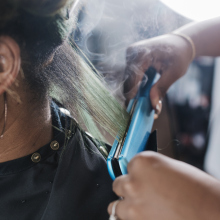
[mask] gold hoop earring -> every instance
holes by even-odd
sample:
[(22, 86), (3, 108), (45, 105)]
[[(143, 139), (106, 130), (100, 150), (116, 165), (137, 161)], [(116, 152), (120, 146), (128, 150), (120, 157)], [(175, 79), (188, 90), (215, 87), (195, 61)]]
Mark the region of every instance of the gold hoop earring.
[(2, 131), (0, 137), (0, 139), (2, 139), (4, 135), (5, 131), (6, 124), (7, 118), (8, 107), (7, 104), (7, 100), (6, 91), (4, 94), (4, 123)]

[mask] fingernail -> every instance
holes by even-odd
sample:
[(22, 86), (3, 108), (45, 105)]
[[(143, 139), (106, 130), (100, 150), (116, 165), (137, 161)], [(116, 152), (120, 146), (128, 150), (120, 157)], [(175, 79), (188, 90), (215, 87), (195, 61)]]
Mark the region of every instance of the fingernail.
[(160, 99), (157, 105), (156, 104), (156, 109), (155, 113), (158, 114), (159, 114), (161, 110), (161, 106), (162, 102)]
[(159, 104), (156, 105), (156, 109), (155, 113), (158, 114), (160, 112), (160, 108)]
[(159, 104), (156, 105), (156, 110), (159, 111), (160, 109)]

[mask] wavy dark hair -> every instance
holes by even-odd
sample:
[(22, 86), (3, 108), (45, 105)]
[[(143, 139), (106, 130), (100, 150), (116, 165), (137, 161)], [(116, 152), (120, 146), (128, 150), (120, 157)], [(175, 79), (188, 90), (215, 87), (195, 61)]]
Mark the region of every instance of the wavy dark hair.
[(24, 72), (26, 82), (33, 94), (39, 99), (48, 95), (57, 100), (76, 117), (80, 125), (85, 125), (90, 133), (96, 138), (104, 141), (100, 131), (103, 129), (115, 137), (118, 133), (118, 138), (122, 137), (126, 129), (129, 118), (127, 113), (107, 88), (103, 79), (87, 60), (82, 57), (82, 53), (77, 47), (70, 36), (76, 25), (77, 17), (77, 8), (73, 16), (69, 16), (69, 8), (74, 4), (74, 0), (0, 0), (0, 35), (8, 35), (15, 39), (21, 48), (22, 68)]

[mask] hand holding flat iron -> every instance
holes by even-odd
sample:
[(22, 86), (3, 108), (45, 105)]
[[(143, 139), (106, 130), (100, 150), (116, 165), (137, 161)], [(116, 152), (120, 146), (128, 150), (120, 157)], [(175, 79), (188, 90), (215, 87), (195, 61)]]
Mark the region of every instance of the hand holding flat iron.
[(157, 83), (152, 87), (150, 95), (153, 108), (154, 108), (157, 114), (159, 114), (161, 110), (162, 106), (160, 101), (163, 98), (171, 84), (184, 75), (191, 61), (191, 50), (190, 46), (187, 41), (178, 36), (172, 35), (166, 35), (158, 37), (149, 40), (145, 40), (134, 44), (130, 46), (127, 50), (127, 65), (125, 75), (127, 80), (125, 82), (124, 92), (128, 100), (134, 97), (137, 92), (139, 83), (142, 79), (145, 73), (149, 67), (154, 67), (161, 76)]
[(165, 95), (170, 86), (177, 80), (185, 74), (192, 60), (198, 56), (220, 56), (220, 43), (219, 39), (220, 33), (219, 28), (220, 18), (218, 18), (202, 22), (192, 23), (177, 30), (172, 33), (134, 43), (127, 49), (126, 56), (127, 64), (125, 72), (125, 78), (124, 93), (128, 101), (135, 96), (137, 92), (139, 84), (148, 68), (153, 66), (161, 76), (161, 77), (156, 84), (152, 87), (150, 95), (152, 105), (158, 115), (160, 112), (162, 107), (160, 101)]
[[(113, 191), (119, 196), (124, 198), (118, 202), (115, 211), (115, 215), (121, 220), (205, 220), (210, 219), (215, 220), (220, 219), (220, 211), (219, 207), (220, 201), (220, 182), (207, 174), (187, 164), (169, 158), (157, 153), (151, 152), (143, 152), (135, 157), (128, 165), (128, 175), (124, 175), (116, 179), (113, 184)], [(111, 214), (114, 202), (109, 205), (108, 212)]]
[[(113, 189), (116, 194), (124, 199), (116, 203), (110, 203), (108, 210), (110, 215), (112, 212), (114, 206), (115, 214), (121, 220), (201, 220), (211, 219), (215, 220), (220, 219), (220, 211), (219, 207), (220, 201), (220, 181), (197, 169), (187, 164), (169, 158), (156, 153), (144, 152), (135, 157), (128, 165), (128, 174), (120, 177), (116, 179), (113, 185)], [(152, 106), (159, 113), (162, 108), (158, 108), (159, 101), (165, 94), (170, 85), (184, 75), (192, 59), (197, 56), (220, 56), (220, 18), (210, 20), (190, 24), (175, 31), (175, 34), (169, 34), (136, 43), (130, 46), (127, 51), (127, 60), (125, 90), (125, 94), (128, 100), (133, 98), (137, 91), (139, 83), (142, 79), (146, 70), (152, 66), (162, 75), (159, 81), (152, 87), (150, 95)]]

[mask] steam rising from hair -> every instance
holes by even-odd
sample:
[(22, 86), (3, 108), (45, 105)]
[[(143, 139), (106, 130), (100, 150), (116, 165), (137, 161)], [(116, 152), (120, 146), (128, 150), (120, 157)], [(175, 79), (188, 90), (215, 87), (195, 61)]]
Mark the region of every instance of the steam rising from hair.
[[(96, 66), (102, 75), (100, 75), (86, 62), (79, 56), (78, 51), (72, 42), (64, 43), (74, 26), (75, 16), (68, 18), (68, 9), (75, 0), (6, 0), (0, 2), (0, 34), (8, 35), (14, 38), (18, 43), (21, 48), (22, 54), (22, 62), (25, 76), (31, 88), (39, 89), (42, 96), (46, 95), (49, 89), (51, 96), (55, 98), (63, 104), (72, 114), (76, 116), (80, 123), (85, 125), (89, 131), (97, 138), (102, 140), (97, 124), (102, 128), (115, 137), (118, 131), (120, 139), (127, 126), (129, 116), (119, 103), (112, 95), (123, 89), (122, 83), (124, 79), (123, 70), (125, 62), (125, 57), (124, 52), (129, 44), (140, 39), (139, 35), (146, 38), (146, 34), (140, 34), (136, 27), (141, 25), (145, 26), (149, 20), (149, 16), (146, 16), (147, 19), (140, 17), (139, 12), (136, 7), (140, 3), (148, 3), (153, 1), (138, 0), (124, 1), (112, 0), (107, 1), (99, 0), (87, 1), (90, 5), (93, 4), (96, 8), (91, 15), (93, 17), (87, 17), (79, 27), (81, 34), (76, 42), (83, 48), (88, 50), (86, 54), (91, 59), (96, 61)], [(92, 34), (88, 37), (90, 32), (94, 27), (100, 37), (95, 39), (100, 39), (103, 35), (102, 28), (98, 31), (97, 27), (103, 27), (106, 31), (106, 41), (97, 40), (96, 45), (101, 46), (99, 50), (92, 50), (92, 42), (94, 43), (95, 38), (91, 40)], [(111, 94), (108, 90), (102, 76), (105, 78), (113, 88)], [(116, 29), (121, 29), (124, 34), (123, 37), (116, 34)], [(55, 53), (53, 64), (45, 66)], [(154, 30), (147, 28), (144, 32), (154, 33)], [(119, 23), (111, 23), (113, 17)], [(143, 7), (144, 14), (147, 14), (146, 7)], [(114, 36), (113, 40), (109, 36), (110, 34)], [(105, 24), (98, 21), (100, 21), (106, 20)], [(138, 20), (146, 22), (144, 24)], [(117, 66), (118, 71), (114, 71)]]
[(127, 1), (109, 0), (94, 0), (88, 2), (85, 7), (85, 11), (83, 15), (83, 18), (79, 24), (80, 36), (76, 38), (76, 42), (83, 50), (99, 71), (104, 75), (105, 79), (111, 87), (113, 94), (118, 93), (121, 98), (122, 96), (122, 85), (125, 79), (126, 56), (125, 56), (127, 47), (135, 42), (160, 35), (166, 33), (168, 33), (187, 22), (187, 20), (183, 18), (165, 6), (158, 0), (131, 0)]

